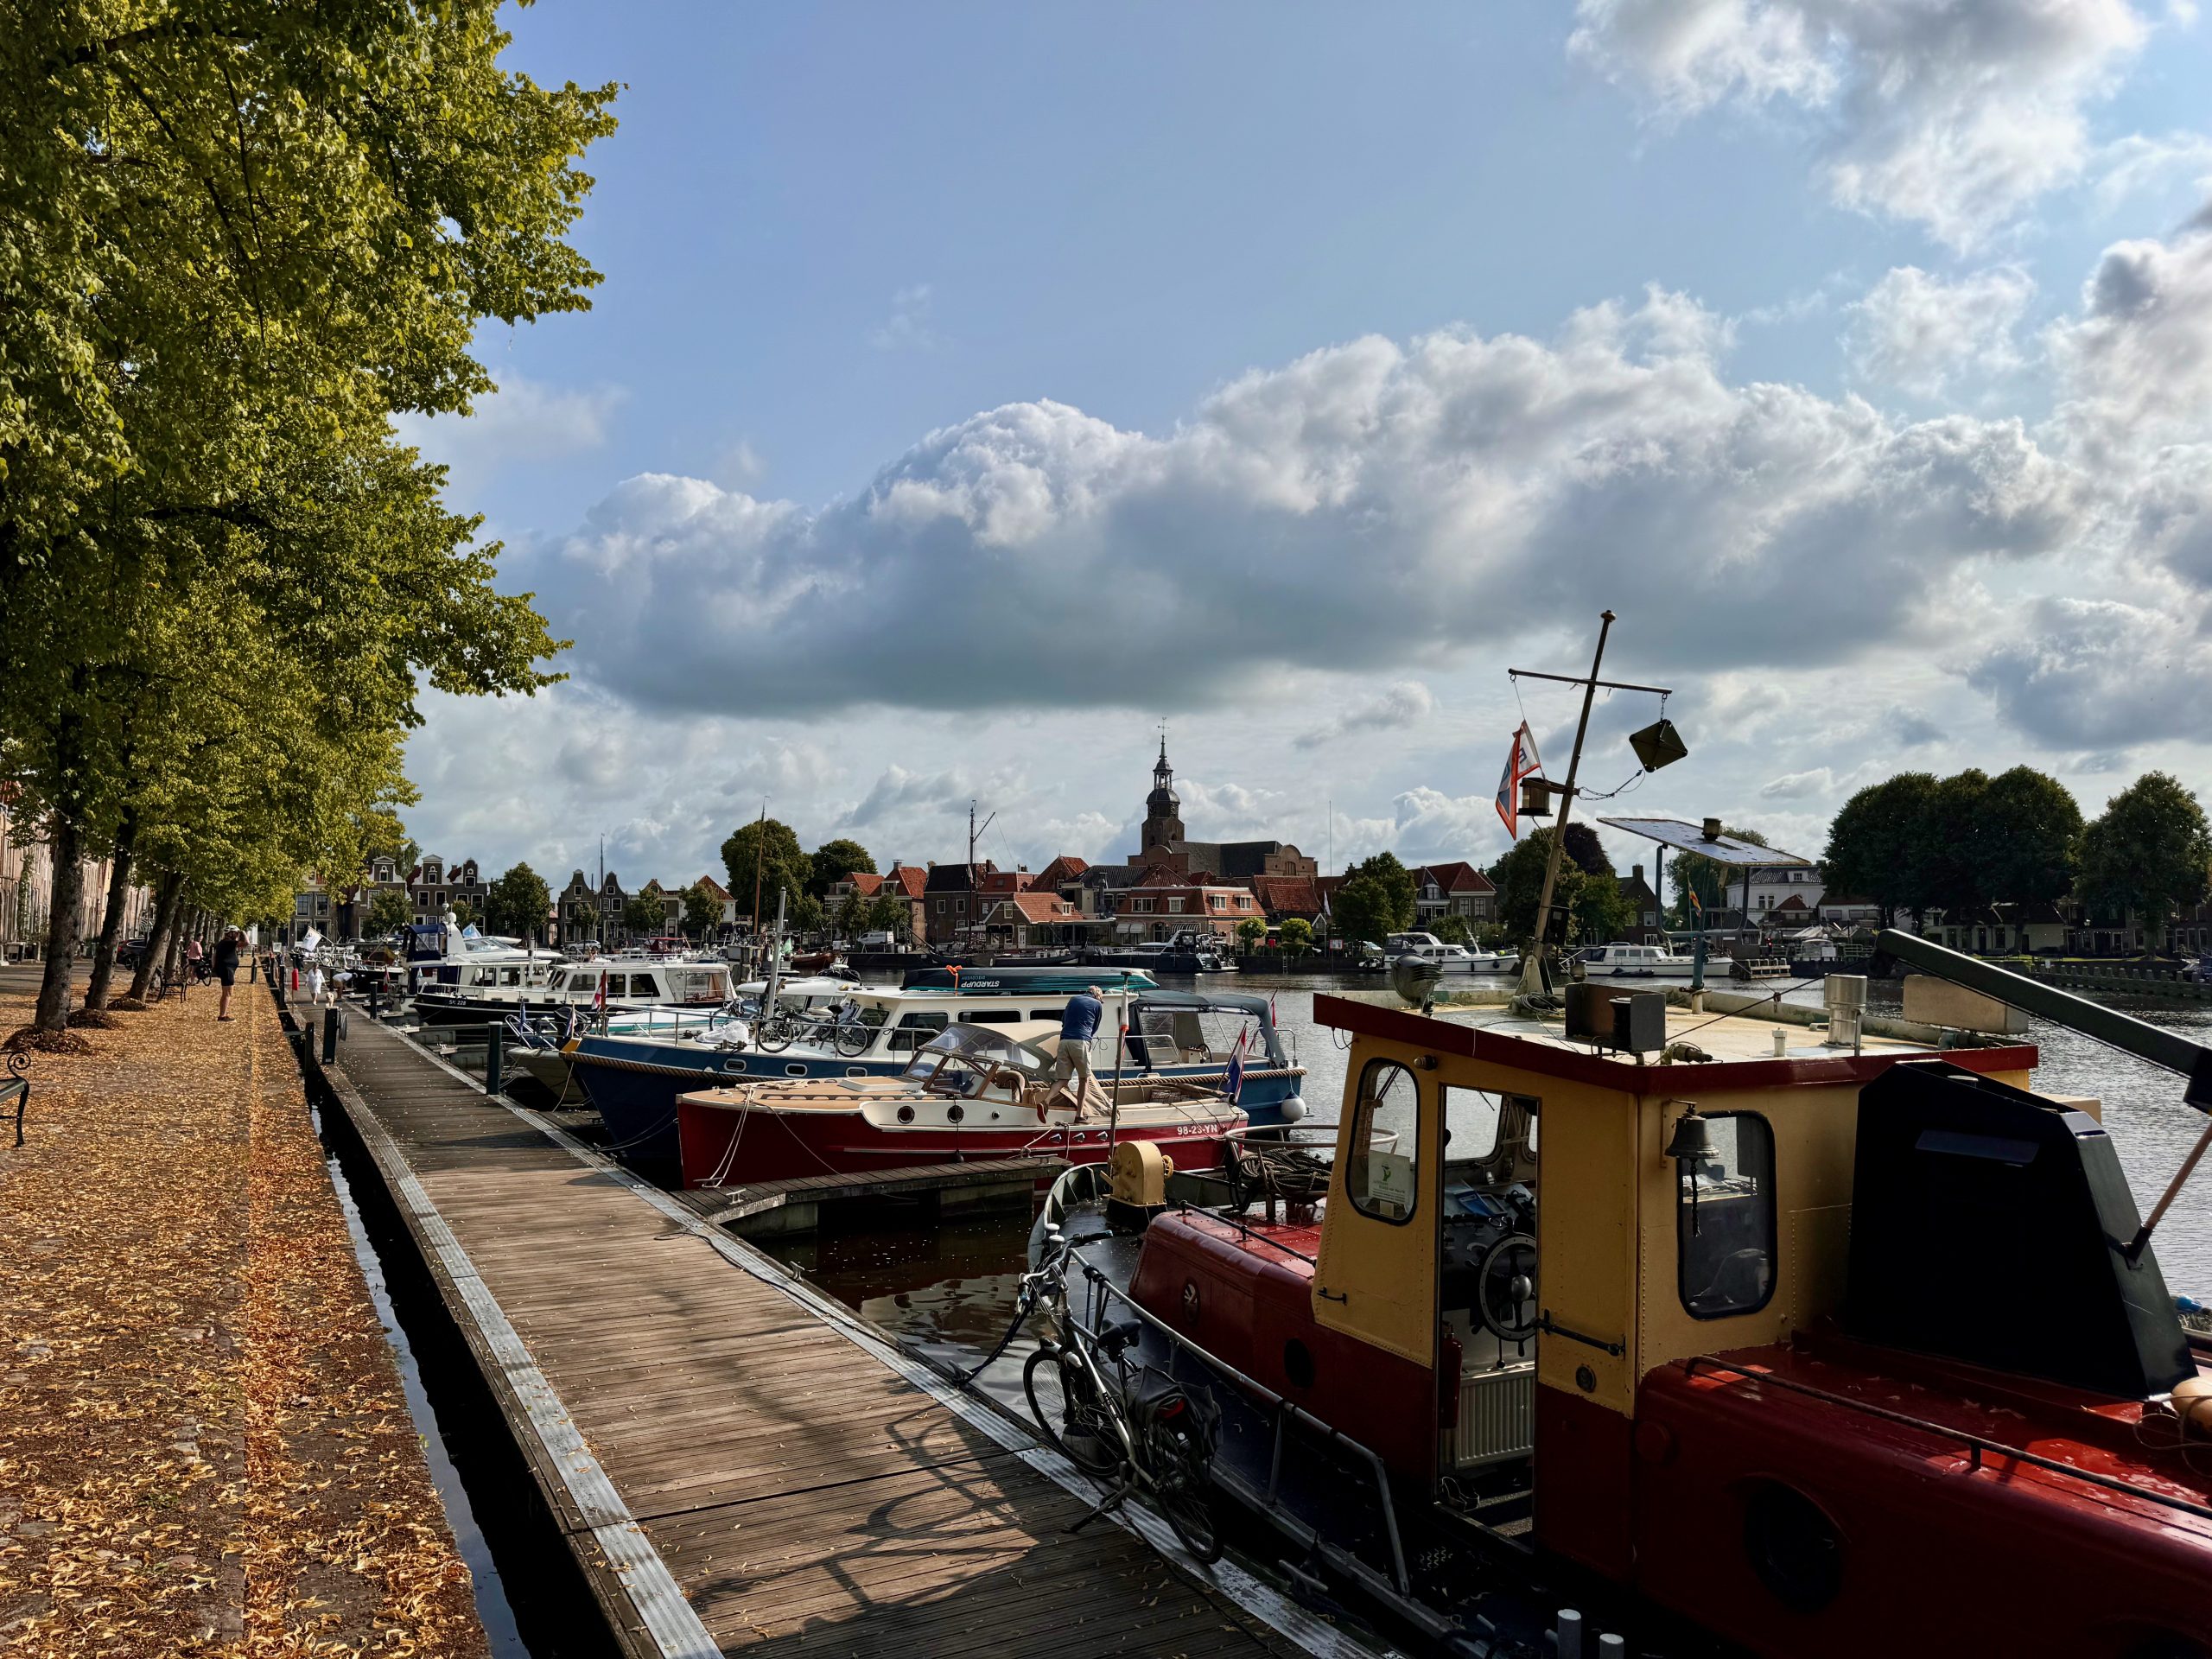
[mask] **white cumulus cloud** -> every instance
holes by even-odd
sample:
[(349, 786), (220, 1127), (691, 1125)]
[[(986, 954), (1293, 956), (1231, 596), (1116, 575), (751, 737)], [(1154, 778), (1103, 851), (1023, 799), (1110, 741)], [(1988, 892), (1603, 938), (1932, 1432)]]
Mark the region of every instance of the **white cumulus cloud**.
[(2014, 333), (2036, 290), (2034, 281), (2017, 267), (1995, 267), (1950, 280), (1931, 275), (1916, 266), (1894, 268), (1861, 299), (1852, 305), (1844, 341), (1853, 371), (1861, 379), (1891, 385), (1916, 397), (1932, 400), (1942, 395), (1955, 378), (1987, 378), (2011, 372), (2022, 364)]

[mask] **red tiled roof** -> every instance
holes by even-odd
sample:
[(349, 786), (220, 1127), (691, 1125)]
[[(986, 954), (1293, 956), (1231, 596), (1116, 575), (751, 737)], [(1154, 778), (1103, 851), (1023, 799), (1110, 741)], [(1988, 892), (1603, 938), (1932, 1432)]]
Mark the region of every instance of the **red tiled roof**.
[(976, 891), (985, 895), (1000, 895), (1025, 892), (1031, 885), (1031, 878), (1026, 871), (1005, 871), (992, 870), (986, 872), (979, 871)]
[(1048, 892), (1027, 891), (1001, 897), (986, 913), (986, 920), (1007, 906), (1013, 907), (1024, 920), (1033, 924), (1071, 918), (1079, 913), (1068, 902)]
[(1090, 867), (1088, 861), (1071, 855), (1059, 855), (1052, 861), (1033, 880), (1033, 887), (1052, 886), (1080, 877)]
[(702, 874), (696, 885), (705, 888), (711, 898), (721, 902), (727, 902), (730, 896), (728, 891), (710, 874)]
[(874, 873), (855, 871), (848, 874), (843, 879), (860, 897), (873, 897), (882, 888), (886, 877)]
[(1479, 894), (1494, 891), (1494, 885), (1485, 874), (1464, 861), (1452, 861), (1421, 867), (1416, 873), (1416, 881), (1433, 880), (1446, 894), (1471, 893)]
[(1260, 876), (1249, 877), (1247, 882), (1262, 909), (1271, 915), (1294, 914), (1309, 918), (1319, 914), (1321, 898), (1314, 878), (1300, 876)]
[(882, 877), (884, 882), (910, 898), (921, 898), (925, 893), (928, 872), (925, 868), (900, 865)]

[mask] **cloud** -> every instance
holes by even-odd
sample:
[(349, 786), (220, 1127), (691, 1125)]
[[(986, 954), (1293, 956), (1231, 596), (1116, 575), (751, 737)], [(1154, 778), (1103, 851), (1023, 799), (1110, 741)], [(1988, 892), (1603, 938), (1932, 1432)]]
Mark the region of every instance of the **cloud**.
[(1831, 196), (1840, 204), (1916, 222), (1955, 249), (1978, 245), (2044, 194), (2080, 178), (2092, 158), (2085, 110), (2107, 94), (2141, 48), (2152, 27), (2127, 0), (1580, 0), (1569, 50), (1611, 79), (1640, 92), (1662, 118), (1681, 119), (1719, 105), (1793, 105), (1813, 113), (1822, 130), (1821, 166)]
[(1923, 747), (1942, 741), (1947, 734), (1942, 728), (1917, 712), (1904, 709), (1896, 709), (1890, 711), (1887, 719), (1888, 728), (1900, 744), (1909, 747)]
[(2212, 646), (2205, 638), (2204, 618), (2189, 607), (2152, 608), (2111, 600), (2056, 598), (2043, 601), (2032, 611), (2026, 637), (1986, 653), (1968, 671), (1968, 683), (1993, 698), (2001, 715), (2012, 726), (2050, 747), (2116, 750), (2163, 739), (2201, 736), (2200, 711), (2212, 689)]
[(400, 439), (419, 448), (426, 460), (448, 466), (449, 493), (462, 499), (502, 467), (517, 461), (539, 461), (587, 452), (604, 444), (610, 419), (628, 398), (626, 389), (610, 385), (582, 389), (551, 386), (512, 372), (503, 376), (498, 391), (476, 400), (471, 415), (429, 417), (407, 413), (393, 417)]
[(1821, 767), (1785, 774), (1770, 780), (1758, 790), (1758, 798), (1768, 800), (1796, 800), (1830, 793), (1835, 788), (1835, 778), (1833, 767)]
[(925, 283), (900, 289), (893, 293), (891, 316), (870, 334), (870, 343), (878, 350), (887, 352), (906, 350), (930, 351), (941, 343), (931, 327), (930, 318), (932, 304), (932, 289)]
[(2082, 289), (2080, 315), (2050, 328), (2047, 340), (2060, 369), (2069, 418), (2086, 431), (2133, 447), (2152, 435), (2202, 437), (2207, 414), (2212, 414), (2212, 224), (2188, 227), (2169, 239), (2134, 238), (2107, 246)]
[(1395, 682), (1381, 694), (1293, 739), (1294, 747), (1314, 749), (1346, 735), (1366, 731), (1402, 730), (1424, 719), (1434, 709), (1435, 699), (1425, 683), (1410, 680)]
[(2189, 181), (2202, 189), (2212, 187), (2212, 136), (2189, 132), (2177, 132), (2159, 137), (2131, 133), (2100, 149), (2094, 160), (2097, 202), (2108, 212), (2117, 208), (2132, 197), (2153, 194), (2170, 188), (2176, 181)]
[(2011, 372), (2022, 364), (2013, 334), (2037, 289), (2033, 280), (2016, 267), (1995, 267), (1948, 282), (1911, 265), (1893, 269), (1861, 299), (1852, 305), (1844, 342), (1853, 372), (1862, 379), (1893, 385), (1916, 397), (1932, 400), (1942, 395), (1955, 373), (1984, 378)]
[[(2012, 420), (1891, 421), (1860, 400), (1723, 377), (1724, 324), (1682, 296), (1655, 291), (1635, 308), (1606, 304), (1573, 314), (1551, 343), (1452, 328), (1401, 344), (1367, 337), (1233, 380), (1163, 437), (1123, 429), (1056, 402), (1010, 404), (929, 434), (855, 495), (814, 512), (690, 479), (645, 474), (616, 486), (574, 535), (512, 561), (560, 632), (582, 642), (568, 665), (580, 677), (647, 708), (772, 716), (882, 704), (944, 709), (1207, 706), (1250, 697), (1256, 685), (1310, 667), (1317, 644), (1348, 674), (1441, 661), (1471, 646), (1586, 621), (1594, 594), (1638, 620), (1654, 651), (1703, 671), (1844, 659), (1872, 642), (1930, 629), (1945, 585), (1980, 562), (2031, 556), (2070, 544), (2086, 524), (2082, 480)], [(1773, 626), (1818, 591), (1823, 626), (1809, 631)]]

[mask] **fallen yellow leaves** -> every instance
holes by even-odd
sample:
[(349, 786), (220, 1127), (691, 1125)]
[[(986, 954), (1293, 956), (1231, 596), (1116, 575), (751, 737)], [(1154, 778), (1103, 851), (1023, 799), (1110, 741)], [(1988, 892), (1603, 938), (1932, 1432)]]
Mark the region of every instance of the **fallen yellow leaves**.
[[(240, 986), (232, 1024), (218, 1025), (213, 997), (125, 1015), (79, 1053), (38, 1055), (26, 1147), (0, 1152), (0, 1647), (30, 1659), (262, 1659), (276, 1656), (483, 1656), (485, 1642), (327, 1173), (294, 1063), (264, 988)], [(29, 1017), (28, 977), (0, 988), (0, 1031)]]

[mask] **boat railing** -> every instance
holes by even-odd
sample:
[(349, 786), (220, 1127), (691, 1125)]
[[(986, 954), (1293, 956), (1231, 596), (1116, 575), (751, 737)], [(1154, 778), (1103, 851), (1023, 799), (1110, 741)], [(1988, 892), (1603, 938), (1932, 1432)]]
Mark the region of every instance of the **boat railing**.
[[(1398, 1599), (1410, 1599), (1413, 1589), (1386, 1465), (1377, 1452), (1222, 1359), (1153, 1314), (1081, 1255), (1085, 1240), (1077, 1242), (1072, 1255), (1090, 1287), (1091, 1328), (1103, 1328), (1109, 1304), (1118, 1302), (1171, 1345), (1170, 1374), (1173, 1374), (1173, 1356), (1185, 1354), (1228, 1382), (1272, 1417), (1272, 1440), (1265, 1490), (1255, 1488), (1234, 1470), (1217, 1466), (1216, 1478), (1236, 1487), (1243, 1497), (1300, 1546), (1324, 1554), (1342, 1571)], [(1387, 1579), (1354, 1553), (1330, 1541), (1290, 1511), (1281, 1496), (1286, 1450), (1292, 1429), (1308, 1431), (1372, 1477), (1391, 1562)]]
[(1708, 1356), (1697, 1356), (1683, 1363), (1686, 1376), (1722, 1371), (1759, 1387), (1772, 1387), (1954, 1443), (1966, 1452), (1969, 1470), (1980, 1473), (1986, 1459), (1995, 1459), (2036, 1468), (2142, 1501), (2212, 1521), (2212, 1506), (2154, 1491), (2143, 1485), (2059, 1460), (1963, 1430)]

